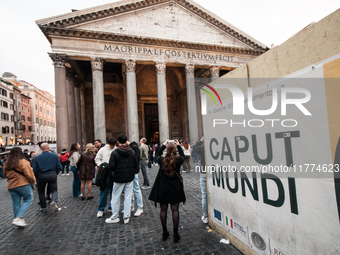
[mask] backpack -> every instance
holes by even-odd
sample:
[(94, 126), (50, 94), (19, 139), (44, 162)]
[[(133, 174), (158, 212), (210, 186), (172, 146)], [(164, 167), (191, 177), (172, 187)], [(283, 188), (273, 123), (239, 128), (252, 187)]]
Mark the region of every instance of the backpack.
[(95, 181), (95, 185), (100, 186), (106, 186), (107, 184), (107, 178), (110, 172), (109, 166), (108, 163), (102, 163), (99, 167), (96, 177)]

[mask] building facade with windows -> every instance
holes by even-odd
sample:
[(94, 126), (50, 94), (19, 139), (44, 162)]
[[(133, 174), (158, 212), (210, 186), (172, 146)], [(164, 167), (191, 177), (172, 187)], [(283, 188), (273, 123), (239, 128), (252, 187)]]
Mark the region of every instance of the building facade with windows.
[(25, 94), (25, 92), (21, 94), (21, 127), (22, 133), (20, 139), (21, 137), (21, 141), (23, 144), (27, 144), (31, 142), (32, 136), (32, 131), (31, 112), (31, 107), (30, 102), (31, 98), (28, 96), (27, 95), (27, 91)]
[(13, 84), (12, 84), (6, 80), (1, 78), (0, 87), (0, 112), (1, 116), (0, 121), (0, 132), (1, 130), (0, 139), (0, 143), (2, 146), (15, 144), (15, 140), (14, 123), (15, 119), (14, 114), (14, 97)]
[(14, 97), (14, 126), (15, 138), (16, 144), (22, 142), (22, 135), (23, 131), (22, 129), (21, 110), (21, 91), (17, 86), (13, 85)]
[(35, 144), (42, 141), (48, 142), (52, 142), (56, 141), (56, 134), (55, 111), (55, 99), (53, 95), (46, 91), (39, 89), (30, 83), (22, 80), (17, 80), (15, 75), (10, 73), (6, 73), (6, 79), (15, 85), (19, 88), (21, 92), (20, 99), (20, 103), (21, 103), (19, 107), (21, 112), (19, 118), (21, 122), (21, 129), (22, 133), (20, 137), (21, 137), (22, 141), (26, 143), (30, 142)]
[(30, 106), (31, 126), (31, 141), (35, 143), (43, 141), (50, 142), (56, 141), (56, 132), (55, 113), (55, 109), (54, 96), (48, 92), (40, 89), (29, 83), (24, 81), (19, 81), (21, 84), (20, 88), (23, 94), (30, 98)]

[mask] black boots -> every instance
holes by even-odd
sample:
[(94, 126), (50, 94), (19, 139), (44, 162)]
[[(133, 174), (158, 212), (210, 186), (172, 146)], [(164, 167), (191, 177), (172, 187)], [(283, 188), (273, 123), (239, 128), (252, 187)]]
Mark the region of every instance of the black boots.
[(174, 229), (174, 243), (176, 243), (180, 240), (180, 236), (178, 232), (178, 228), (174, 228), (173, 231)]
[[(174, 243), (176, 243), (180, 240), (180, 236), (178, 232), (178, 228), (174, 228), (173, 231), (174, 229)], [(164, 229), (163, 227), (163, 232), (162, 237), (163, 241), (166, 241), (168, 238), (170, 234), (169, 233), (166, 228)]]
[(163, 233), (162, 237), (163, 241), (166, 241), (170, 234), (169, 233), (167, 230), (166, 224), (164, 227), (163, 225)]
[(166, 241), (169, 236), (170, 235), (168, 231), (167, 231), (163, 232), (162, 238), (164, 240), (162, 241)]

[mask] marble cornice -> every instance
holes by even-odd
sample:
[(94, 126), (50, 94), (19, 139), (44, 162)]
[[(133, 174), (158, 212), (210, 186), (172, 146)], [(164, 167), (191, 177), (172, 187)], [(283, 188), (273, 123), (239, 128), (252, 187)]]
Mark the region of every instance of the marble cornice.
[(262, 54), (267, 51), (266, 49), (256, 50), (233, 47), (224, 46), (220, 45), (215, 45), (198, 43), (194, 43), (181, 41), (175, 41), (171, 40), (137, 36), (117, 34), (100, 32), (81, 30), (70, 29), (64, 28), (59, 28), (41, 27), (42, 32), (44, 33), (47, 38), (54, 37), (67, 37), (83, 39), (87, 39), (106, 42), (109, 41), (117, 43), (125, 43), (138, 44), (152, 46), (156, 46), (176, 48), (189, 49), (196, 50), (211, 51), (225, 53), (258, 56)]
[(41, 25), (38, 26), (43, 30), (43, 28), (64, 28), (86, 22), (93, 21), (104, 18), (128, 12), (155, 5), (169, 2), (169, 3), (173, 2), (178, 4), (189, 10), (216, 27), (247, 45), (255, 50), (261, 51), (262, 53), (268, 50), (268, 48), (265, 48), (243, 35), (236, 31), (232, 28), (220, 21), (203, 10), (197, 7), (191, 3), (185, 0), (142, 0), (144, 1), (135, 2), (107, 9), (96, 11), (90, 13), (77, 15), (77, 12), (75, 12), (75, 16), (56, 21)]

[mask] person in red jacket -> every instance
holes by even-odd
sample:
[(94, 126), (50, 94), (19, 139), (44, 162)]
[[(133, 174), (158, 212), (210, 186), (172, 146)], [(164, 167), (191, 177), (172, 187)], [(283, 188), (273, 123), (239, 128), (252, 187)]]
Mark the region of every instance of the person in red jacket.
[(61, 172), (62, 170), (62, 176), (65, 176), (64, 170), (66, 167), (66, 175), (70, 175), (69, 172), (70, 161), (69, 160), (69, 153), (65, 150), (67, 149), (63, 149), (59, 157), (59, 158), (61, 162), (62, 167)]

